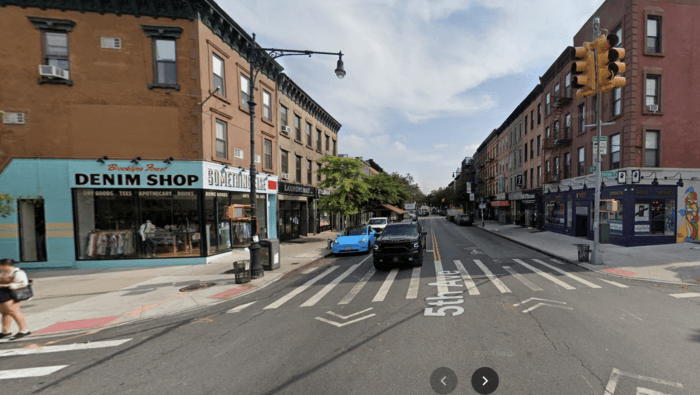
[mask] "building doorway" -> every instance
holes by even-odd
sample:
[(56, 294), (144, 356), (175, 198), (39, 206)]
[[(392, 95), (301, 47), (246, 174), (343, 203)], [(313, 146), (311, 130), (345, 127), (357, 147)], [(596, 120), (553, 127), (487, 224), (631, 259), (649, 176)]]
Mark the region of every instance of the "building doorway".
[(32, 199), (30, 200), (18, 200), (20, 251), (20, 260), (23, 262), (44, 262), (47, 260), (45, 215), (43, 199)]
[(575, 236), (578, 237), (587, 237), (588, 235), (588, 216), (586, 215), (576, 215), (575, 230)]

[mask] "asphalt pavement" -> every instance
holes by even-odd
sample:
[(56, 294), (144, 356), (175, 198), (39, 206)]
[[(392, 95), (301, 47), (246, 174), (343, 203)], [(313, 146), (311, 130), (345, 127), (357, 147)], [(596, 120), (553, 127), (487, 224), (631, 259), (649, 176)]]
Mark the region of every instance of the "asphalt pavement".
[[(391, 270), (375, 271), (370, 254), (325, 258), (262, 289), (205, 309), (137, 323), (33, 344), (29, 341), (0, 345), (0, 385), (4, 393), (25, 394), (217, 394), (424, 394), (439, 393), (478, 394), (471, 381), (484, 394), (498, 382), (493, 394), (700, 394), (700, 380), (697, 370), (700, 341), (700, 296), (687, 287), (645, 283), (596, 273), (560, 261), (474, 227), (460, 227), (439, 216), (419, 219), (428, 233), (428, 244), (422, 267), (399, 266)], [(480, 368), (491, 368), (497, 377)]]

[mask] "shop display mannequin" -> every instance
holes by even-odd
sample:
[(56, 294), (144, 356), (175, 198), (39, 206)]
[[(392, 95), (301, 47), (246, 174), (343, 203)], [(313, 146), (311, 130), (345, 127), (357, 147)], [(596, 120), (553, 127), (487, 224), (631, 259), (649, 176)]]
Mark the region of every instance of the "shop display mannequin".
[(141, 238), (144, 254), (148, 257), (150, 249), (152, 257), (156, 257), (156, 248), (157, 246), (156, 241), (152, 238), (155, 234), (156, 228), (154, 224), (153, 225), (149, 219), (145, 223), (140, 226), (139, 231)]

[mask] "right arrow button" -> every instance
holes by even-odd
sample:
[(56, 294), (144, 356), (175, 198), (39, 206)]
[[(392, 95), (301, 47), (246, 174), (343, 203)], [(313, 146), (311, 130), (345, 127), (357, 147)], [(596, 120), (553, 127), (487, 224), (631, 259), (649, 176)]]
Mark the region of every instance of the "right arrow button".
[(492, 369), (488, 367), (483, 367), (476, 370), (472, 376), (472, 380), (471, 380), (474, 390), (480, 394), (485, 395), (493, 393), (497, 389), (499, 382), (499, 378), (496, 372)]

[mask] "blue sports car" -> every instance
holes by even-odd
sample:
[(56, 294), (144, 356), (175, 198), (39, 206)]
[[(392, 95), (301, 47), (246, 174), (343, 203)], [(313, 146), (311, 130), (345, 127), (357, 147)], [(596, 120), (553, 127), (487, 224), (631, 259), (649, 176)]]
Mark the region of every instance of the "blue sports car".
[(336, 239), (332, 245), (333, 251), (334, 254), (360, 252), (371, 252), (376, 240), (375, 232), (369, 225), (359, 225), (357, 226), (347, 226), (342, 232), (338, 234)]

